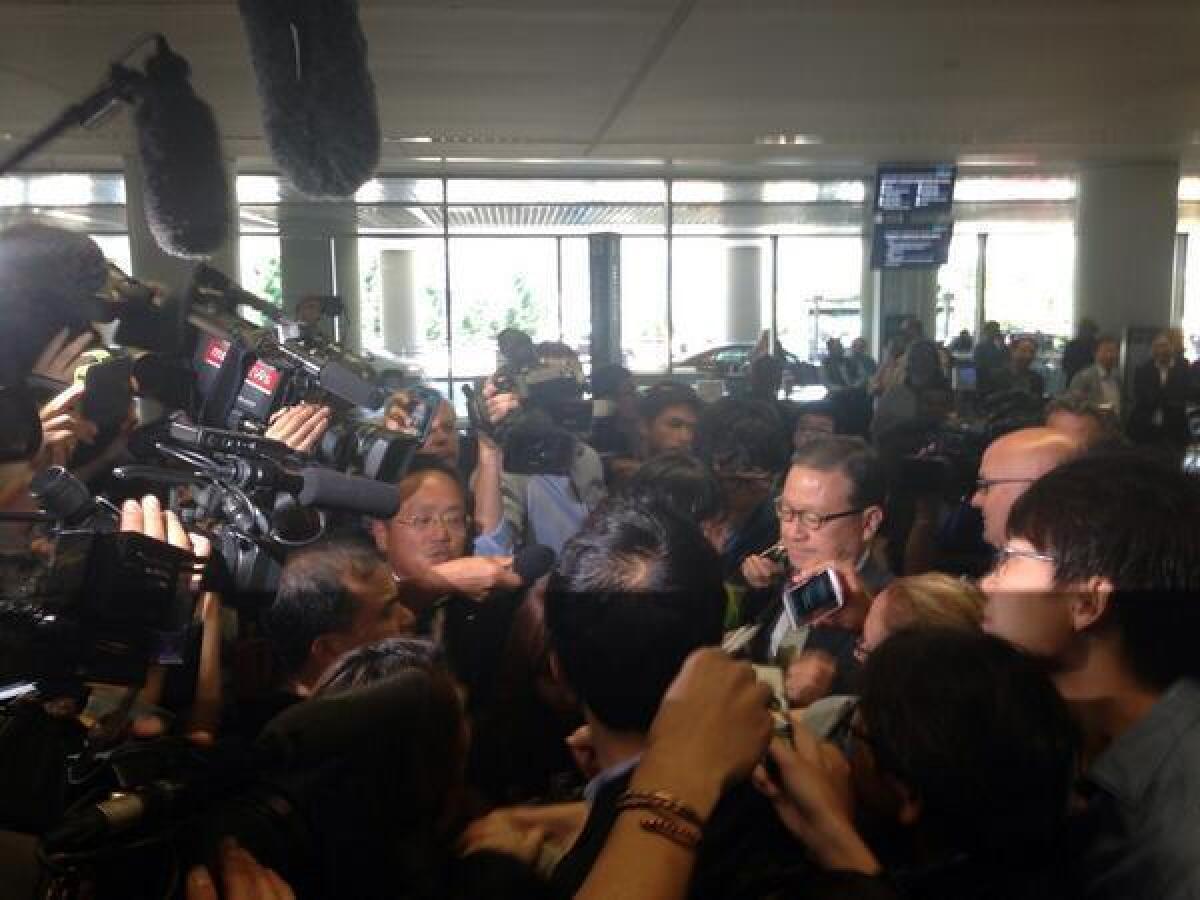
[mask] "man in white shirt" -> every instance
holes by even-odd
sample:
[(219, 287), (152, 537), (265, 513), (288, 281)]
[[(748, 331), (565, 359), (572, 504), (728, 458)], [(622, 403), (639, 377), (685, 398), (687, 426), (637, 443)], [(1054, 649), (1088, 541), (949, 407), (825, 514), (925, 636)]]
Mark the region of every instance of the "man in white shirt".
[(1116, 338), (1109, 336), (1103, 336), (1097, 339), (1094, 364), (1076, 374), (1069, 385), (1069, 392), (1087, 402), (1103, 408), (1111, 409), (1118, 417), (1121, 411), (1122, 385), (1117, 369), (1120, 353), (1120, 345)]

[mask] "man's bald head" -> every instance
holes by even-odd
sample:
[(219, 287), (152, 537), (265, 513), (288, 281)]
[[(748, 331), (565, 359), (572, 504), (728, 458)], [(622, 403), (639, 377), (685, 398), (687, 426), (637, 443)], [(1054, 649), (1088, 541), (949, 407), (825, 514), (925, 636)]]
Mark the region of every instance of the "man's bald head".
[(998, 438), (989, 445), (981, 462), (978, 488), (971, 503), (982, 511), (984, 522), (984, 536), (988, 543), (998, 548), (1004, 544), (1009, 512), (1015, 502), (1035, 480), (1081, 452), (1081, 446), (1069, 436), (1047, 427), (1035, 427), (1016, 431)]

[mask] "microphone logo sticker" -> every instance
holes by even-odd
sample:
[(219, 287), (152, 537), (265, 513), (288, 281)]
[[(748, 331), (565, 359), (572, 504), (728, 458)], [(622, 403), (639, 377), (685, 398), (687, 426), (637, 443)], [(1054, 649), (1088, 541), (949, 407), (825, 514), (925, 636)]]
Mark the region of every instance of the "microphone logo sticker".
[(214, 368), (220, 368), (223, 364), (229, 348), (229, 342), (215, 338), (209, 341), (204, 354), (204, 362), (208, 365)]

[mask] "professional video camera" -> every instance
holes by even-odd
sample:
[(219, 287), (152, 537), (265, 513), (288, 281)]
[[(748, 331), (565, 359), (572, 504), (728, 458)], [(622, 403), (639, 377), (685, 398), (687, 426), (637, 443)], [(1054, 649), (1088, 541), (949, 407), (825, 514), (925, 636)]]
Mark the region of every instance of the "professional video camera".
[(42, 565), (29, 568), (22, 578), (7, 579), (0, 609), (4, 675), (61, 681), (97, 681), (119, 684), (141, 684), (149, 663), (179, 665), (191, 661), (192, 613), (187, 586), (203, 569), (199, 561), (185, 551), (139, 534), (118, 532), (119, 512), (105, 500), (92, 497), (86, 486), (62, 468), (55, 467), (36, 474), (30, 488), (44, 512), (3, 514), (0, 520), (29, 519), (49, 524), (53, 551)]
[(539, 351), (528, 335), (515, 329), (506, 329), (497, 338), (502, 363), (493, 376), (493, 382), (500, 393), (513, 393), (521, 400), (521, 407), (498, 424), (490, 423), (482, 393), (463, 386), (471, 426), (491, 435), (504, 449), (505, 471), (518, 474), (568, 474), (574, 459), (576, 440), (591, 431), (591, 403), (582, 399), (583, 380), (578, 361)]
[[(380, 862), (386, 848), (369, 846), (372, 838), (384, 845), (388, 821), (376, 825), (379, 816), (393, 815), (406, 798), (394, 769), (421, 737), (411, 722), (429, 711), (428, 680), (422, 673), (398, 675), (347, 693), (307, 700), (277, 715), (254, 742), (226, 741), (206, 749), (174, 737), (122, 745), (98, 757), (85, 750), (64, 760), (71, 772), (64, 808), (41, 832), (34, 861), (41, 870), (39, 896), (62, 898), (183, 897), (185, 872), (190, 865), (211, 861), (219, 840), (229, 835), (286, 878), (301, 897), (351, 896), (354, 876), (367, 883), (373, 874), (393, 871)], [(376, 857), (372, 872), (344, 870), (356, 854)], [(12, 821), (11, 798), (0, 798), (0, 822)]]
[[(330, 515), (339, 512), (389, 518), (400, 503), (395, 486), (309, 464), (283, 444), (257, 435), (193, 425), (178, 417), (151, 437), (144, 437), (138, 444), (151, 446), (167, 465), (133, 465), (117, 467), (113, 474), (120, 479), (148, 481), (171, 486), (171, 503), (187, 526), (211, 536), (217, 565), (210, 573), (210, 586), (238, 606), (255, 609), (273, 598), (283, 560), (289, 550), (311, 543), (327, 532)], [(399, 456), (388, 464), (403, 470), (423, 439), (422, 435), (402, 436), (400, 440), (378, 445)]]
[[(263, 435), (277, 411), (304, 401), (331, 405), (336, 415), (314, 452), (318, 460), (336, 468), (387, 481), (396, 480), (410, 453), (413, 437), (419, 437), (436, 408), (422, 410), (411, 433), (398, 433), (358, 419), (360, 409), (380, 409), (387, 396), (367, 363), (285, 316), (270, 303), (242, 288), (220, 272), (203, 264), (196, 266), (190, 286), (175, 309), (179, 329), (190, 332), (191, 338), (166, 340), (166, 344), (191, 354), (198, 396), (193, 418), (202, 425)], [(117, 338), (163, 345), (162, 319), (172, 319), (167, 310), (148, 310), (128, 304)], [(241, 308), (249, 308), (263, 320), (259, 325), (242, 315)], [(137, 283), (124, 275), (125, 290), (134, 291)]]

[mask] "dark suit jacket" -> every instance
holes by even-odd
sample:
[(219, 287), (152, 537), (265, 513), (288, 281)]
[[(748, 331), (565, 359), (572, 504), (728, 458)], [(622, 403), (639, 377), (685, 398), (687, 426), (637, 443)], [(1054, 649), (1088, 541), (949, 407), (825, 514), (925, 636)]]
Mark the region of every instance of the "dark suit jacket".
[[(1185, 365), (1177, 363), (1170, 367), (1165, 384), (1160, 379), (1159, 372), (1153, 360), (1148, 360), (1137, 368), (1134, 374), (1133, 401), (1128, 423), (1129, 436), (1137, 443), (1153, 443), (1164, 442), (1182, 447), (1187, 444), (1189, 437), (1186, 415), (1186, 407), (1189, 390), (1189, 372)], [(1155, 416), (1160, 411), (1162, 415), (1162, 425), (1153, 424)]]
[[(778, 879), (779, 873), (805, 866), (803, 849), (781, 824), (771, 804), (747, 781), (732, 789), (721, 799), (705, 827), (688, 896), (697, 900), (734, 900), (761, 896), (758, 885)], [(604, 846), (618, 815), (615, 802), (628, 787), (632, 774), (626, 774), (603, 785), (597, 793), (580, 836), (555, 869), (551, 881), (556, 897), (572, 898), (582, 885)]]

